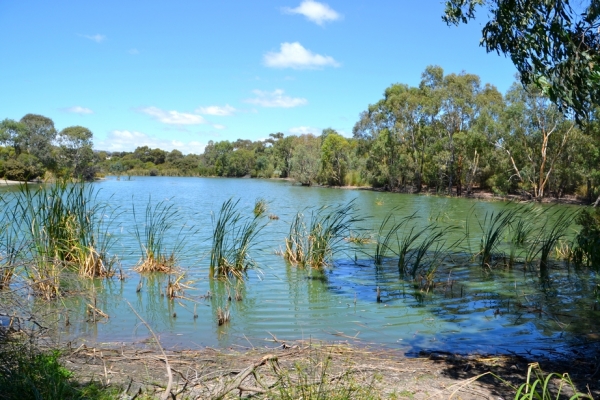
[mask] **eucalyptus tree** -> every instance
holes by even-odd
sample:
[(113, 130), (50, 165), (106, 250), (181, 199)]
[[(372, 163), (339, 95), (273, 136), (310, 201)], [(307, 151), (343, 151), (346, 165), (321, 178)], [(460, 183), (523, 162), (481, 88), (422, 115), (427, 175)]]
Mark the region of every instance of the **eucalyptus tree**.
[(73, 126), (61, 130), (58, 136), (59, 149), (57, 162), (58, 166), (66, 171), (69, 175), (91, 181), (94, 177), (94, 169), (92, 165), (94, 157), (93, 150), (93, 135), (90, 130), (81, 126)]
[(522, 84), (526, 86), (534, 84), (558, 106), (561, 111), (572, 111), (579, 122), (587, 120), (600, 98), (600, 0), (583, 0), (572, 6), (569, 0), (530, 0), (526, 1), (480, 0), (447, 0), (444, 21), (449, 24), (459, 24), (474, 19), (477, 7), (486, 7), (489, 20), (483, 27), (481, 45), (486, 47), (488, 52), (495, 51), (509, 56), (518, 70)]
[(347, 139), (337, 133), (329, 133), (321, 145), (321, 170), (320, 174), (322, 182), (329, 185), (338, 186), (344, 185), (344, 181), (348, 165), (348, 158), (350, 150), (350, 145)]
[(0, 141), (4, 146), (11, 147), (13, 150), (15, 159), (21, 154), (23, 150), (25, 134), (27, 128), (24, 123), (15, 121), (11, 119), (4, 119), (0, 124)]
[(321, 138), (318, 138), (311, 134), (302, 134), (294, 142), (294, 147), (293, 154), (291, 161), (290, 177), (305, 186), (310, 186), (317, 181), (321, 165)]
[(512, 179), (520, 183), (521, 189), (534, 198), (540, 200), (547, 194), (546, 189), (552, 173), (575, 128), (574, 121), (567, 119), (542, 91), (532, 86), (525, 88), (518, 84), (514, 84), (506, 95), (507, 107), (504, 115), (505, 125), (505, 135), (498, 141), (497, 146), (505, 152), (509, 159), (513, 170)]
[(23, 146), (23, 150), (35, 157), (40, 161), (44, 168), (50, 170), (54, 170), (57, 165), (55, 155), (55, 144), (57, 132), (55, 128), (52, 119), (36, 114), (27, 114), (19, 120), (25, 127), (21, 142)]

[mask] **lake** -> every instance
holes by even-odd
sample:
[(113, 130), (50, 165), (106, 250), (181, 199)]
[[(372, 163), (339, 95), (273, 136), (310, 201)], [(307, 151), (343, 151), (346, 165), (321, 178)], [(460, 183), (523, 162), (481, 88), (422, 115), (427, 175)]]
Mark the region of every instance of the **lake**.
[[(415, 354), (422, 350), (493, 354), (497, 353), (566, 354), (583, 343), (596, 340), (600, 321), (595, 292), (600, 281), (596, 273), (557, 261), (551, 262), (549, 278), (542, 283), (536, 266), (517, 261), (512, 268), (481, 266), (476, 254), (479, 250), (483, 220), (508, 206), (504, 203), (443, 197), (295, 186), (286, 181), (246, 179), (148, 177), (134, 177), (130, 180), (110, 178), (93, 184), (98, 190), (98, 201), (108, 202), (113, 210), (110, 232), (115, 240), (110, 252), (117, 257), (126, 278), (78, 282), (83, 296), (68, 296), (58, 301), (31, 300), (31, 306), (48, 312), (62, 339), (118, 344), (144, 343), (151, 337), (129, 306), (134, 307), (159, 336), (163, 346), (170, 348), (231, 347), (262, 347), (278, 340), (313, 339), (392, 348)], [(399, 273), (396, 256), (390, 252), (379, 266), (373, 260), (374, 243), (359, 245), (348, 242), (324, 271), (290, 265), (281, 254), (292, 221), (299, 210), (308, 215), (319, 207), (343, 205), (353, 202), (357, 215), (364, 219), (355, 225), (354, 234), (374, 239), (383, 219), (392, 211), (395, 220), (412, 215), (413, 219), (397, 235), (405, 234), (409, 226), (424, 227), (433, 223), (456, 228), (446, 233), (445, 246), (430, 250), (426, 256), (438, 263), (431, 269), (435, 284), (425, 287), (419, 282), (426, 278), (420, 275), (414, 280)], [(214, 215), (228, 198), (239, 199), (239, 208), (250, 217), (257, 198), (267, 200), (267, 214), (279, 217), (268, 221), (251, 253), (258, 267), (249, 271), (243, 282), (225, 282), (209, 278), (209, 265)], [(135, 233), (135, 223), (143, 224), (144, 211), (149, 201), (153, 204), (162, 201), (176, 209), (179, 225), (165, 239), (169, 245), (181, 244), (179, 274), (138, 274), (133, 270), (142, 255)], [(178, 279), (186, 285), (183, 294), (173, 301), (164, 296), (168, 280)], [(92, 302), (110, 318), (91, 321), (85, 310)], [(219, 326), (216, 315), (219, 308), (229, 310), (230, 321)], [(558, 210), (577, 210), (569, 206), (555, 206), (543, 216)], [(537, 205), (529, 210), (533, 213), (549, 207)], [(177, 235), (181, 224), (185, 224), (184, 235)], [(382, 301), (376, 301), (379, 287)], [(235, 300), (236, 291), (243, 299)]]

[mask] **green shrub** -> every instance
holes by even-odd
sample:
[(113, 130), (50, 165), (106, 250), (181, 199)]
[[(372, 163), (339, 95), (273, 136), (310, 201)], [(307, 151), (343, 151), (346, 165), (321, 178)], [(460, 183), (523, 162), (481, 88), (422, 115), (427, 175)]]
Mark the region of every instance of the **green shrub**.
[(588, 210), (583, 210), (578, 217), (576, 222), (582, 227), (575, 239), (575, 244), (573, 252), (573, 257), (576, 262), (582, 264), (598, 269), (600, 268), (600, 208), (595, 208), (593, 212), (589, 212)]

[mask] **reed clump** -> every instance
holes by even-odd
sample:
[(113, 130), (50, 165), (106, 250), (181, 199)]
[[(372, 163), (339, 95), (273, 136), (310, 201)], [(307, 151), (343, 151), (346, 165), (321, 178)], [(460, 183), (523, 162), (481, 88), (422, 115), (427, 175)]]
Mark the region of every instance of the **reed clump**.
[(518, 212), (518, 208), (506, 208), (497, 212), (492, 212), (486, 213), (483, 222), (479, 222), (482, 233), (480, 244), (480, 251), (478, 254), (480, 257), (480, 266), (491, 268), (493, 264), (493, 257), (500, 252), (500, 245), (505, 236), (505, 234), (513, 222)]
[(238, 207), (240, 200), (229, 199), (223, 203), (217, 216), (213, 215), (213, 231), (212, 244), (210, 252), (210, 261), (209, 276), (214, 277), (235, 277), (241, 279), (249, 267), (257, 266), (249, 254), (256, 244), (258, 236), (267, 223), (264, 218), (264, 212), (254, 213), (254, 217), (244, 217)]
[(0, 199), (3, 208), (2, 221), (3, 228), (0, 232), (0, 253), (2, 257), (3, 272), (2, 276), (3, 286), (8, 285), (18, 267), (35, 293), (47, 298), (58, 296), (61, 291), (61, 275), (65, 272), (74, 272), (84, 277), (111, 277), (114, 273), (114, 260), (107, 253), (113, 242), (109, 230), (114, 212), (107, 203), (97, 201), (98, 193), (92, 185), (80, 182), (61, 181), (51, 184), (45, 184), (34, 187), (28, 184), (20, 185), (19, 190)]
[[(184, 247), (183, 236), (190, 233), (193, 228), (182, 223), (179, 213), (175, 206), (175, 204), (167, 201), (161, 201), (153, 205), (150, 197), (146, 206), (142, 230), (135, 209), (133, 205), (133, 215), (135, 222), (135, 236), (138, 242), (140, 249), (142, 255), (135, 270), (142, 273), (158, 272), (167, 273), (172, 272)], [(167, 238), (170, 238), (170, 243), (166, 243)]]
[(357, 217), (353, 200), (347, 204), (333, 208), (323, 207), (312, 211), (308, 227), (305, 222), (303, 213), (297, 213), (290, 227), (289, 233), (285, 240), (284, 258), (292, 263), (313, 268), (322, 268), (330, 263), (334, 255), (342, 249), (345, 239), (349, 234), (354, 223), (362, 220)]

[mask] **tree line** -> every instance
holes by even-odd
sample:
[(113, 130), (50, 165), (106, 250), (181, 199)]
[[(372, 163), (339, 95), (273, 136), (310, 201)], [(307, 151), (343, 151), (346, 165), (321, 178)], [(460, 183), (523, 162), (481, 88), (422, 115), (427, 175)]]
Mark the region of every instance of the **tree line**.
[(465, 72), (446, 74), (440, 66), (428, 66), (423, 73), (418, 87), (397, 83), (386, 88), (382, 98), (361, 113), (349, 139), (329, 127), (319, 133), (287, 136), (280, 132), (271, 134), (264, 140), (209, 141), (203, 154), (183, 154), (178, 150), (168, 151), (141, 146), (130, 152), (92, 151), (92, 134), (87, 128), (71, 126), (57, 133), (51, 119), (29, 113), (19, 121), (5, 120), (1, 123), (0, 176), (10, 179), (27, 179), (49, 173), (91, 179), (94, 174), (290, 178), (304, 185), (361, 185), (391, 191), (418, 193), (425, 190), (461, 196), (482, 190), (503, 194), (519, 194), (534, 199), (575, 194), (591, 199), (598, 194), (600, 183), (600, 126), (598, 122), (598, 109), (594, 108), (585, 124), (576, 121), (557, 107), (538, 87), (515, 83), (504, 96), (492, 84), (482, 84), (479, 76)]

